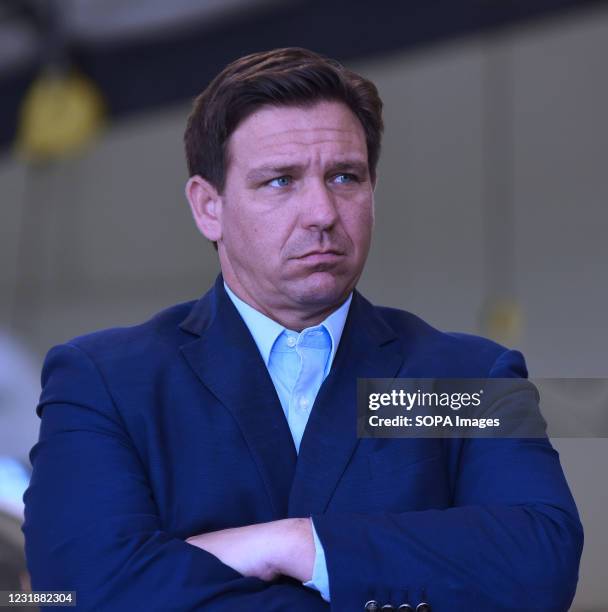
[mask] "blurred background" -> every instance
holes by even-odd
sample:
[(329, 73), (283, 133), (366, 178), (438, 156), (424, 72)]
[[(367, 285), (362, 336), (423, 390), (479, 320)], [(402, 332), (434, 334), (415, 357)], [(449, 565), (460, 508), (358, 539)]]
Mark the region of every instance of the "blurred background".
[[(195, 229), (182, 191), (187, 176), (181, 140), (192, 99), (226, 63), (246, 53), (283, 46), (304, 46), (336, 58), (376, 82), (385, 104), (386, 130), (377, 189), (375, 242), (359, 289), (374, 302), (412, 310), (439, 328), (487, 335), (524, 352), (531, 376), (608, 378), (608, 69), (608, 2), (596, 0), (413, 0), (397, 2), (295, 0), (2, 0), (0, 8), (0, 589), (27, 588), (20, 537), (21, 497), (29, 476), (28, 452), (37, 438), (38, 422), (35, 412), (42, 360), (50, 346), (94, 329), (140, 322), (166, 306), (201, 296), (219, 271), (216, 254)], [(608, 544), (608, 440), (599, 438), (554, 439), (587, 533), (574, 611), (608, 611), (608, 587), (605, 581)], [(605, 396), (606, 384), (595, 386)]]

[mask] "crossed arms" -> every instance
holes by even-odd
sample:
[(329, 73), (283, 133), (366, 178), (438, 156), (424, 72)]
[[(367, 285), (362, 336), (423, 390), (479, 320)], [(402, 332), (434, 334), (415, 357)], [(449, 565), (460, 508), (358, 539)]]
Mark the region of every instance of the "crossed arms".
[[(147, 609), (252, 610), (328, 611), (330, 607), (317, 593), (300, 585), (311, 576), (314, 552), (309, 519), (290, 519), (203, 534), (174, 534), (165, 532), (143, 467), (95, 363), (78, 348), (67, 344), (49, 353), (43, 376), (41, 439), (31, 453), (34, 470), (26, 500), (26, 550), (33, 589), (76, 590), (81, 609), (135, 610), (145, 602)], [(333, 609), (344, 612), (360, 609), (370, 594), (385, 599), (424, 589), (435, 610), (529, 610), (566, 611), (574, 593), (583, 534), (555, 452), (546, 440), (471, 440), (464, 451), (451, 509), (398, 513), (329, 513), (312, 517), (326, 552)]]

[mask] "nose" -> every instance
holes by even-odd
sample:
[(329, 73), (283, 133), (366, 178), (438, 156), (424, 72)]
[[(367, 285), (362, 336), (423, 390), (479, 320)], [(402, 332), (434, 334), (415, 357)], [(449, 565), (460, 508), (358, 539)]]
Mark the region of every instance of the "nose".
[(302, 225), (306, 228), (315, 231), (328, 231), (335, 225), (338, 219), (338, 212), (336, 206), (335, 197), (323, 180), (314, 180), (306, 187), (301, 204), (301, 215)]

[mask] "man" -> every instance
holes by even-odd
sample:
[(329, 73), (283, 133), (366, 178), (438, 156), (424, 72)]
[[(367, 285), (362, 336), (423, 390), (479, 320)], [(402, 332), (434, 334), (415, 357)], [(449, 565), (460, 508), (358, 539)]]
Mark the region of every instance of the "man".
[(382, 128), (381, 102), (372, 83), (329, 60), (303, 49), (285, 49), (247, 56), (228, 66), (197, 99), (184, 136), (190, 173), (186, 193), (198, 228), (217, 248), (222, 275), (200, 301), (174, 306), (138, 327), (97, 332), (51, 350), (43, 374), (40, 442), (32, 449), (33, 476), (26, 498), (26, 549), (34, 589), (74, 590), (83, 609), (226, 610), (389, 610), (567, 610), (575, 590), (583, 532), (556, 453), (546, 439), (358, 439), (356, 433), (356, 379), (362, 377), (526, 377), (523, 356), (482, 338), (439, 332), (407, 312), (373, 306), (355, 290), (368, 253), (374, 216), (373, 197)]

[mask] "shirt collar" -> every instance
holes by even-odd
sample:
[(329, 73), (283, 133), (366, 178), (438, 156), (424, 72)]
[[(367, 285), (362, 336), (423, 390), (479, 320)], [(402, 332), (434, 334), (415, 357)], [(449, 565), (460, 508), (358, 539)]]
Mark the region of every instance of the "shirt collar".
[[(224, 281), (224, 288), (251, 333), (266, 366), (268, 366), (273, 345), (278, 337), (286, 328), (257, 310), (239, 298)], [(341, 306), (318, 325), (323, 325), (329, 334), (331, 341), (331, 353), (328, 361), (327, 368), (331, 367), (336, 352), (338, 347), (345, 324), (352, 297), (352, 292)]]
[(352, 291), (348, 297), (340, 307), (332, 313), (321, 323), (327, 330), (330, 336), (332, 345), (330, 355), (327, 366), (327, 372), (332, 364), (339, 345), (352, 299)]

